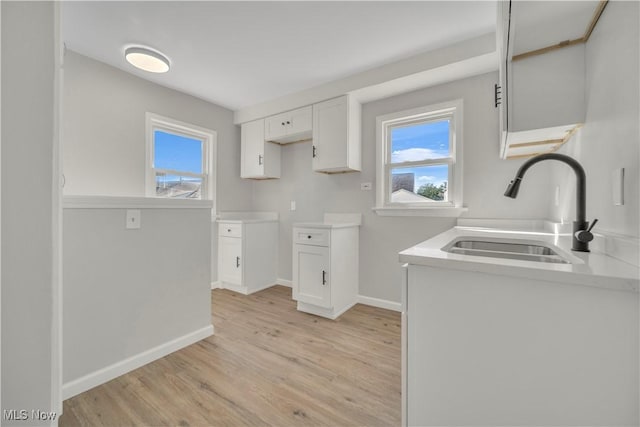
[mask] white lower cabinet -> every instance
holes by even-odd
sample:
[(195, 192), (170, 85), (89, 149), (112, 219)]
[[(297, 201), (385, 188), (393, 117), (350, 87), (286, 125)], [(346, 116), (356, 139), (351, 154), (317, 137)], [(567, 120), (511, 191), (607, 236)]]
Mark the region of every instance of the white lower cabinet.
[[(529, 277), (474, 271), (470, 255), (469, 271), (443, 261), (441, 267), (409, 264), (402, 285), (402, 426), (515, 426), (638, 425), (637, 373), (638, 369), (638, 294), (590, 286), (548, 280), (549, 276), (528, 272)], [(512, 267), (512, 274), (521, 267)]]
[(277, 220), (261, 221), (218, 221), (218, 274), (219, 286), (245, 294), (250, 294), (274, 285), (277, 279), (276, 268), (277, 268), (278, 226)]
[(357, 224), (346, 226), (335, 226), (324, 224), (305, 224), (304, 227), (294, 227), (293, 238), (293, 272), (292, 289), (293, 299), (297, 301), (298, 310), (332, 319), (336, 318), (353, 306), (357, 301), (359, 277), (358, 265), (359, 241), (359, 230)]
[(327, 247), (319, 247), (308, 245), (299, 244), (295, 246), (294, 255), (297, 265), (297, 278), (296, 297), (297, 301), (315, 305), (319, 307), (327, 308), (331, 308), (331, 284), (329, 280), (330, 276), (330, 249)]
[(242, 237), (231, 237), (221, 236), (219, 239), (219, 277), (221, 282), (236, 286), (240, 286), (242, 283), (242, 264), (244, 261), (242, 254)]

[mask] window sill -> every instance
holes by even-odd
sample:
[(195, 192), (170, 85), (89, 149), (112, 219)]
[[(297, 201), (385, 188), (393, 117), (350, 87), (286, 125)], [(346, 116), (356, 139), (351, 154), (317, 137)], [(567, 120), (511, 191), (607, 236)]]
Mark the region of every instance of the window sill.
[(437, 217), (458, 217), (469, 210), (465, 207), (389, 207), (383, 208), (373, 208), (373, 211), (380, 216), (414, 216)]
[(120, 208), (129, 209), (138, 209), (142, 208), (157, 209), (177, 208), (188, 209), (210, 209), (214, 206), (212, 200), (155, 198), (151, 197), (130, 197), (108, 196), (75, 196), (67, 195), (63, 197), (63, 209), (116, 209)]

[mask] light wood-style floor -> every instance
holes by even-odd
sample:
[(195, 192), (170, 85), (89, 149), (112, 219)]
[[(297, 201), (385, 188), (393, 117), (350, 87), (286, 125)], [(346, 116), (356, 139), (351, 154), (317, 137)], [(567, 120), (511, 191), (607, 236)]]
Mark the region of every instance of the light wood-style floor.
[(132, 425), (227, 426), (264, 425), (279, 426), (309, 425), (320, 426), (394, 426), (400, 425), (400, 317), (399, 313), (358, 304), (335, 321), (298, 312), (289, 287), (275, 286), (266, 290), (247, 296), (221, 289), (212, 291), (212, 307), (215, 335), (68, 400), (64, 402), (64, 413), (60, 419), (60, 426), (128, 426)]

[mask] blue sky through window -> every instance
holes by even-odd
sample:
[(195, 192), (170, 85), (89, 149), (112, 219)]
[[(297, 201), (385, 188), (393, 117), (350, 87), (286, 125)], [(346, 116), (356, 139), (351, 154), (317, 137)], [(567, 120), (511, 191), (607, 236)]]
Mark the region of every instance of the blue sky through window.
[(441, 120), (443, 121), (430, 122), (407, 126), (397, 127), (391, 129), (391, 162), (394, 163), (449, 157), (449, 134), (450, 120)]
[(202, 174), (202, 148), (203, 144), (201, 140), (190, 138), (157, 130), (154, 133), (154, 162), (155, 168), (165, 169)]
[[(398, 163), (410, 161), (420, 161), (430, 159), (445, 158), (450, 156), (449, 147), (449, 137), (450, 123), (448, 119), (439, 121), (399, 127), (391, 129), (391, 163)], [(448, 165), (434, 165), (432, 166), (420, 166), (404, 168), (393, 168), (390, 173), (394, 174), (413, 173), (415, 182), (414, 189), (415, 193), (422, 185), (430, 183), (439, 186), (448, 181)]]

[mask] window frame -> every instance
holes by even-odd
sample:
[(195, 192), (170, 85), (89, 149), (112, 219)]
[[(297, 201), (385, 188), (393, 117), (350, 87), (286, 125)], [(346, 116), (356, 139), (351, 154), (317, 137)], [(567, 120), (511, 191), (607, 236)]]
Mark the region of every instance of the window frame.
[[(201, 198), (193, 200), (213, 200), (215, 213), (216, 179), (216, 173), (217, 132), (212, 130), (152, 113), (147, 112), (145, 116), (146, 128), (145, 196), (154, 198), (171, 199), (170, 197), (161, 197), (156, 195), (156, 173), (160, 171), (183, 176), (201, 177), (202, 181)], [(202, 141), (202, 174), (197, 174), (192, 172), (155, 168), (155, 131), (160, 131)]]
[[(450, 101), (397, 112), (376, 117), (377, 166), (376, 171), (376, 211), (382, 215), (386, 211), (394, 211), (399, 215), (404, 211), (423, 212), (439, 210), (442, 214), (448, 207), (451, 214), (459, 214), (462, 210), (462, 190), (463, 178), (462, 174), (463, 118), (463, 103), (462, 99)], [(449, 156), (436, 159), (392, 163), (391, 131), (395, 128), (440, 121), (444, 119), (450, 119), (449, 146)], [(447, 201), (401, 202), (391, 202), (392, 169), (407, 167), (433, 166), (448, 165)]]

